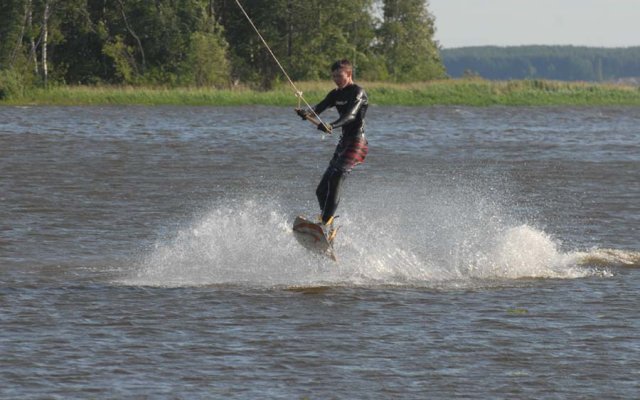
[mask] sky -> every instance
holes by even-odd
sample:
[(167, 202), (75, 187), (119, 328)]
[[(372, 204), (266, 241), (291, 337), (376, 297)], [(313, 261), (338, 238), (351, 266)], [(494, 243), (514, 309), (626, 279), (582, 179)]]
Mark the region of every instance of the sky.
[(640, 0), (429, 0), (429, 9), (436, 19), (436, 31), (435, 38), (443, 48), (489, 45), (503, 46), (540, 44), (545, 45), (565, 45), (607, 47), (619, 47), (640, 46)]

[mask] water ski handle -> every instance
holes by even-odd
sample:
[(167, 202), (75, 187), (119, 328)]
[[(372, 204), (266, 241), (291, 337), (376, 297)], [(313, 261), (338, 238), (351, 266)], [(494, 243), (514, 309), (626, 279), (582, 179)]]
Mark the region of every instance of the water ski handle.
[(312, 124), (316, 126), (321, 123), (315, 116), (309, 116), (305, 119), (307, 120), (312, 123)]
[[(306, 115), (305, 119), (317, 127), (320, 124), (324, 124), (321, 120), (311, 113), (310, 113)], [(326, 124), (325, 124), (325, 126), (330, 126)], [(331, 132), (332, 131), (327, 132), (330, 134)], [(296, 111), (298, 110), (297, 108)]]
[[(306, 120), (307, 120), (315, 126), (317, 127), (318, 125), (322, 123), (321, 121), (314, 116), (312, 115), (308, 116), (307, 116)], [(327, 132), (330, 134), (331, 134), (331, 131)]]

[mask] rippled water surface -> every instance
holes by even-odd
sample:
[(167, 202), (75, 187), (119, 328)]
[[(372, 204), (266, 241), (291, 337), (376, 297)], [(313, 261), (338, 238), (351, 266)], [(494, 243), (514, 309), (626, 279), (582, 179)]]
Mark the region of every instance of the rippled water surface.
[(372, 106), (368, 118), (369, 157), (347, 178), (339, 211), (338, 264), (305, 251), (293, 237), (289, 227), (296, 215), (318, 213), (313, 191), (336, 145), (335, 137), (321, 137), (289, 109), (270, 107), (0, 107), (0, 398), (582, 398), (636, 399), (640, 382), (640, 108), (412, 108)]

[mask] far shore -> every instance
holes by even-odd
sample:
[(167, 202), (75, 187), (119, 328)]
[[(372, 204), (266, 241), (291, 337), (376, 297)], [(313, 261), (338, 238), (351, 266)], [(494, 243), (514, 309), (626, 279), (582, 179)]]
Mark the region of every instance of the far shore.
[[(480, 79), (452, 79), (435, 81), (398, 84), (383, 82), (356, 82), (365, 88), (373, 105), (422, 106), (448, 105), (471, 106), (544, 106), (563, 105), (586, 106), (621, 105), (640, 106), (640, 87), (630, 85), (606, 83), (570, 82), (539, 80), (491, 81)], [(292, 87), (287, 83), (281, 83), (271, 90), (263, 91), (239, 87), (227, 89), (203, 88), (170, 88), (143, 86), (58, 86), (47, 89), (32, 89), (8, 99), (0, 100), (0, 105), (187, 105), (220, 106), (255, 105), (297, 106), (298, 100)], [(333, 87), (331, 81), (321, 82), (300, 82), (296, 83), (305, 100), (311, 104), (317, 103)]]

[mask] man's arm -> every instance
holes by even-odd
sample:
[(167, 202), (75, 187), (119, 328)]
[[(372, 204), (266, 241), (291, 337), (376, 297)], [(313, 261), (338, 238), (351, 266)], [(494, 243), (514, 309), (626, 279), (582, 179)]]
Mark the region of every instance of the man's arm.
[(329, 93), (327, 95), (322, 101), (312, 108), (313, 112), (307, 110), (301, 109), (295, 109), (296, 113), (304, 120), (307, 120), (318, 126), (319, 131), (320, 130), (327, 133), (331, 133), (331, 124), (321, 123), (320, 120), (315, 118), (314, 112), (316, 116), (328, 108), (334, 106), (335, 98), (334, 99), (335, 89)]
[(315, 106), (313, 108), (316, 114), (319, 114), (326, 110), (326, 109), (331, 107), (335, 105), (334, 102), (335, 101), (334, 97), (335, 90), (332, 90), (332, 91), (328, 93), (326, 97), (319, 103)]
[(323, 100), (312, 108), (313, 112), (307, 109), (295, 109), (296, 113), (304, 120), (310, 120), (314, 115), (314, 111), (316, 115), (318, 115), (327, 109), (335, 105), (334, 103), (335, 99), (334, 98), (334, 91), (330, 91), (327, 95)]

